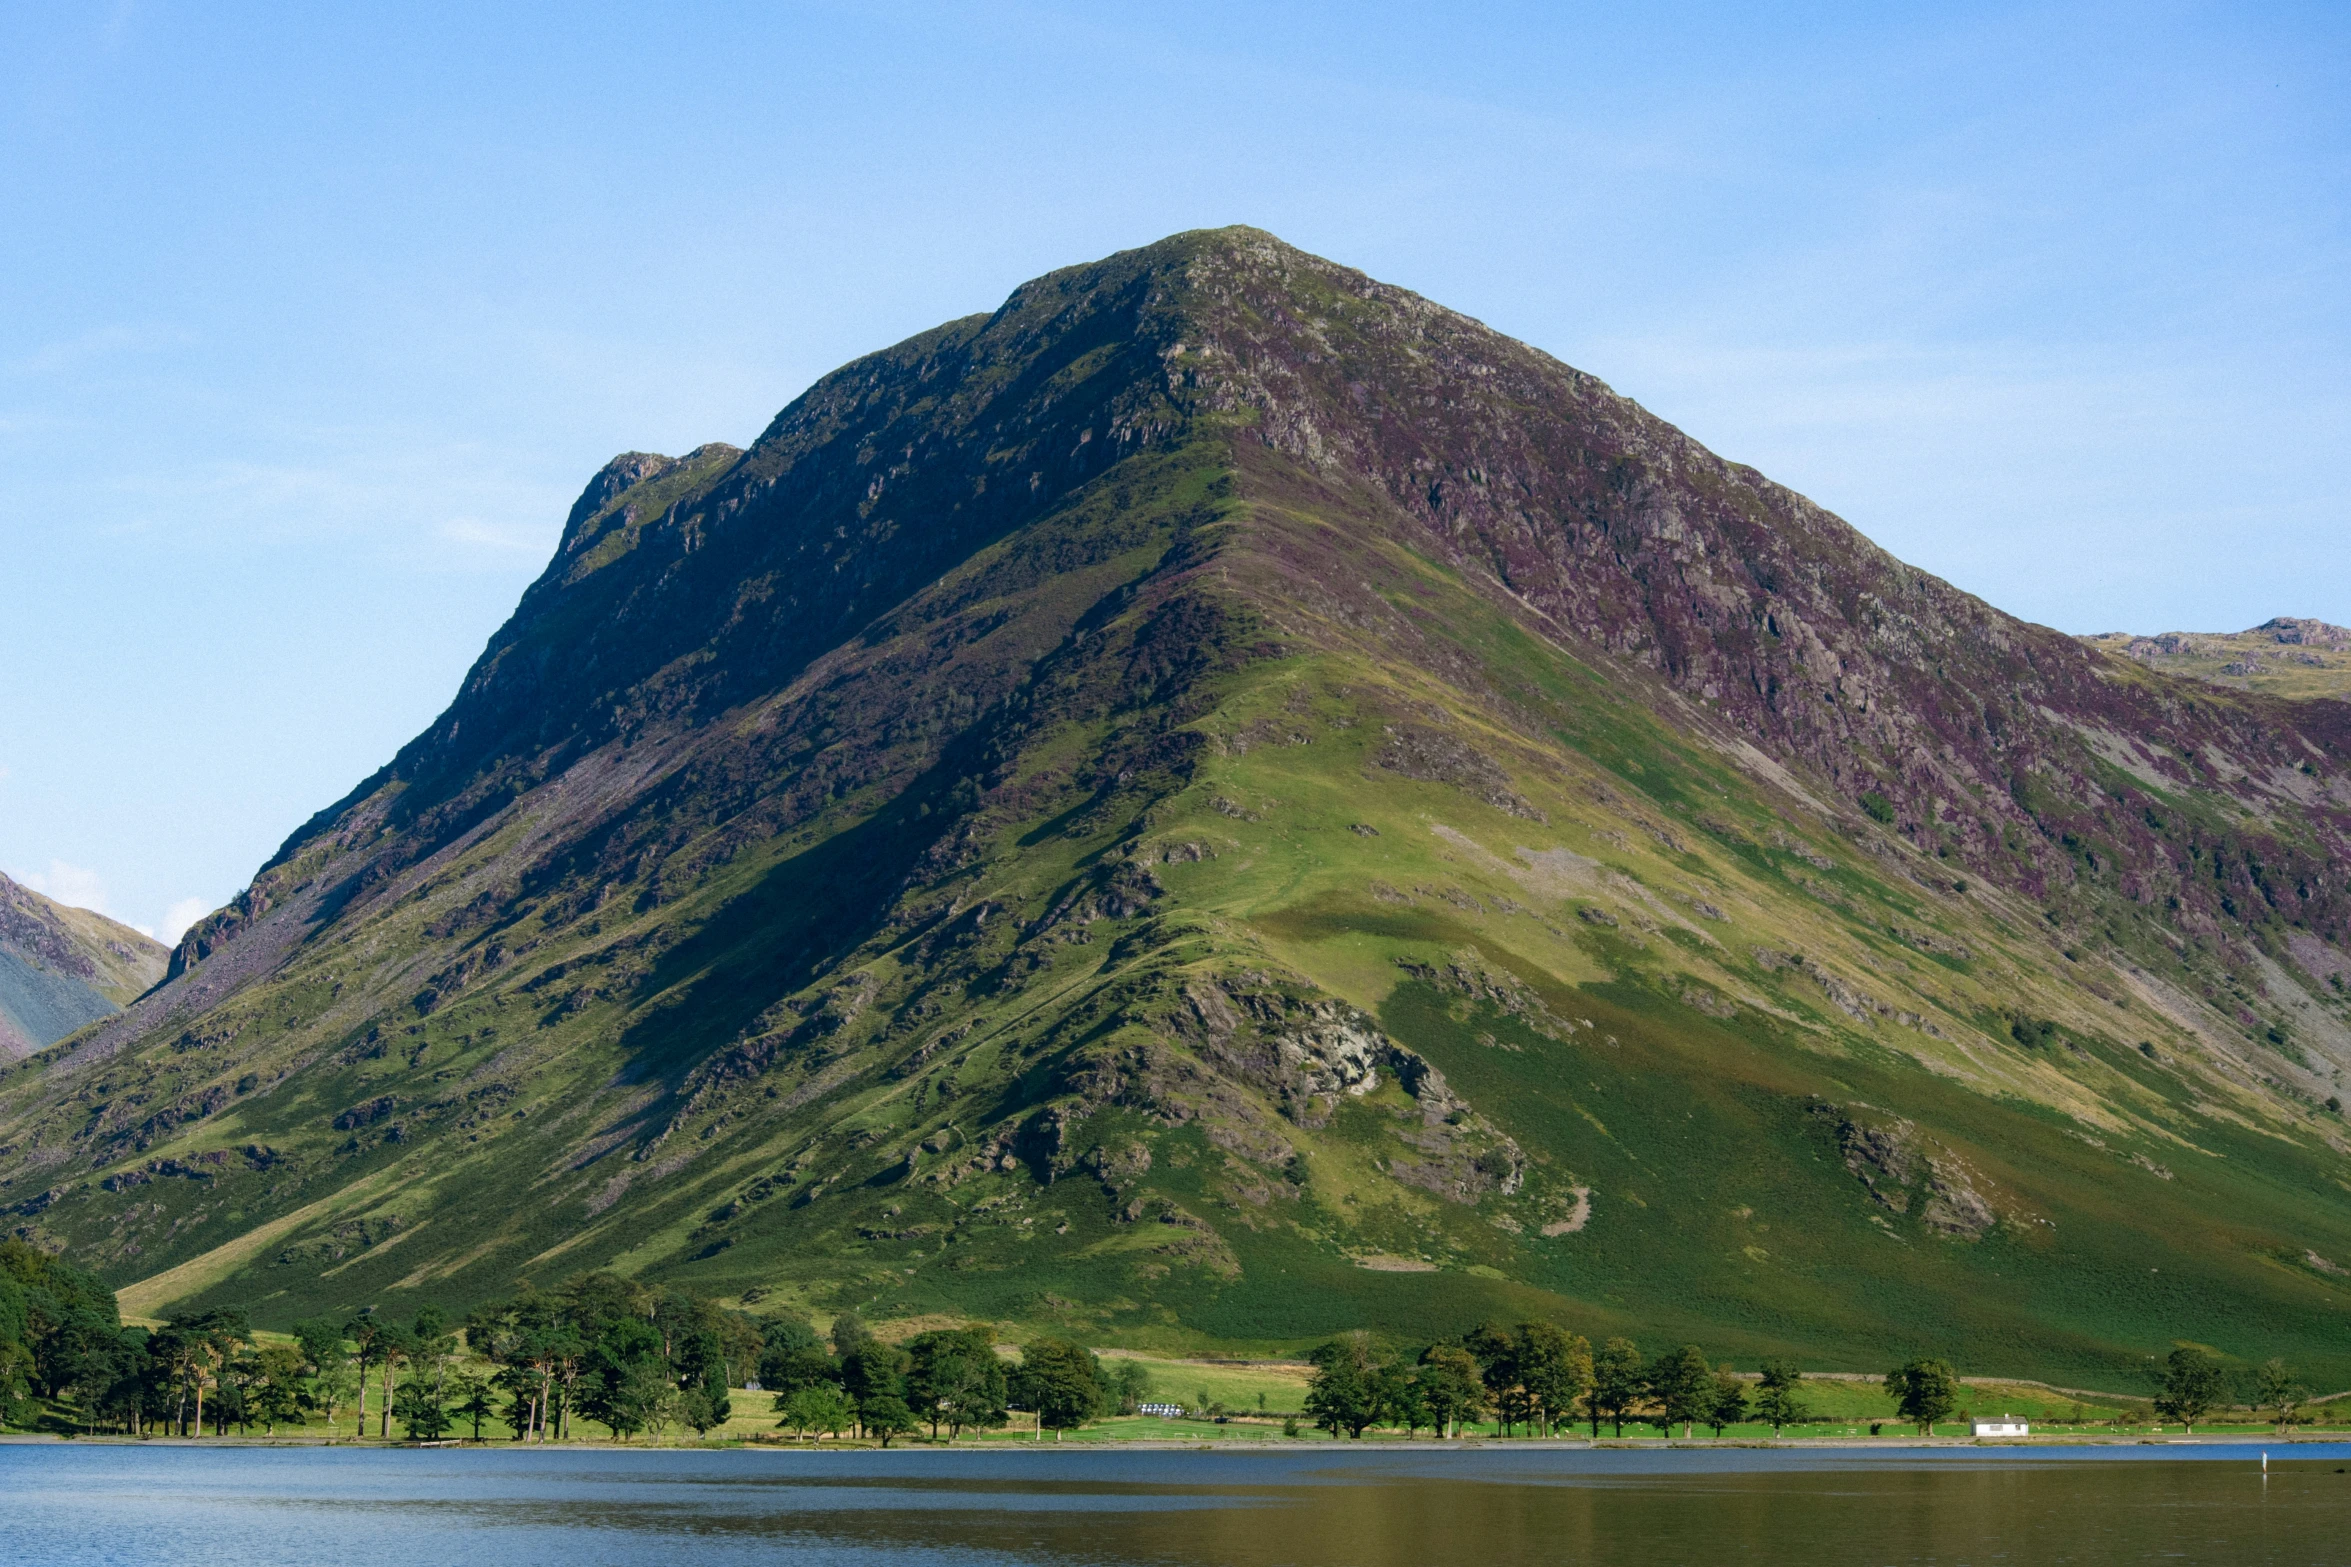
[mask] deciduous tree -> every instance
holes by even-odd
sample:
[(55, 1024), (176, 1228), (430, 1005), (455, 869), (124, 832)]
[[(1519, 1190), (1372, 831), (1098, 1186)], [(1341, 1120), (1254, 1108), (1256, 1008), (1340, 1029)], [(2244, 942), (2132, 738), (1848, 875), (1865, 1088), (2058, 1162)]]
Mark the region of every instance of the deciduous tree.
[(1041, 1426), (1058, 1432), (1082, 1425), (1096, 1416), (1104, 1406), (1099, 1364), (1089, 1351), (1069, 1340), (1049, 1338), (1035, 1341), (1024, 1350), (1020, 1366), (1010, 1377), (1009, 1394), (1014, 1405), (1036, 1410)]
[(1811, 1412), (1802, 1401), (1799, 1391), (1801, 1373), (1794, 1362), (1786, 1359), (1772, 1359), (1763, 1362), (1754, 1407), (1756, 1417), (1770, 1425), (1776, 1439), (1786, 1426), (1803, 1423), (1811, 1418)]
[(1593, 1436), (1596, 1440), (1603, 1418), (1613, 1422), (1615, 1436), (1622, 1437), (1624, 1422), (1637, 1405), (1646, 1386), (1645, 1366), (1636, 1345), (1626, 1338), (1610, 1338), (1594, 1358), (1593, 1384), (1585, 1397)]
[(1948, 1416), (1956, 1407), (1961, 1384), (1954, 1369), (1945, 1361), (1921, 1356), (1886, 1374), (1882, 1385), (1886, 1394), (1895, 1400), (1898, 1412), (1924, 1435), (1931, 1434), (1933, 1425)]
[(2217, 1361), (2200, 1348), (2185, 1346), (2173, 1350), (2166, 1364), (2161, 1391), (2154, 1401), (2154, 1410), (2166, 1420), (2176, 1420), (2192, 1434), (2193, 1424), (2223, 1398), (2226, 1379)]

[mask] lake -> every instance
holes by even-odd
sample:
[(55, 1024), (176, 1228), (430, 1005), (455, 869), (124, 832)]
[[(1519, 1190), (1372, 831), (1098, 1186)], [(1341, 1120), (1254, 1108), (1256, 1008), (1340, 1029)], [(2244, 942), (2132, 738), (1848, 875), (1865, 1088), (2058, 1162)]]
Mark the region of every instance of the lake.
[(496, 1563), (498, 1567), (628, 1567), (652, 1563), (927, 1564), (1160, 1564), (1164, 1567), (1444, 1567), (1586, 1562), (1827, 1567), (2095, 1563), (2339, 1564), (2351, 1555), (2351, 1443), (2275, 1448), (2266, 1480), (2256, 1450), (2238, 1446), (1901, 1450), (1393, 1450), (1317, 1447), (1259, 1453), (1077, 1449), (871, 1452), (302, 1449), (72, 1444), (0, 1446), (0, 1560), (52, 1567), (301, 1567), (368, 1562)]

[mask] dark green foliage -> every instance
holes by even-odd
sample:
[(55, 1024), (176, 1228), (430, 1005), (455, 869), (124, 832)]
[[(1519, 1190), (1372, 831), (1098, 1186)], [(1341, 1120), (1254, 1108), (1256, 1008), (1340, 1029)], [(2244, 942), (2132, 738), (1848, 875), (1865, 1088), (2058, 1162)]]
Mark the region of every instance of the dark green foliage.
[(1461, 1346), (1433, 1345), (1424, 1353), (1416, 1378), (1419, 1400), (1440, 1436), (1451, 1436), (1461, 1424), (1482, 1419), (1492, 1407), (1477, 1358)]
[(1541, 1435), (1551, 1435), (1560, 1422), (1572, 1419), (1591, 1391), (1594, 1373), (1593, 1356), (1587, 1340), (1546, 1321), (1526, 1321), (1511, 1329), (1490, 1323), (1469, 1336), (1463, 1345), (1479, 1361), (1483, 1386), (1506, 1431), (1523, 1420)]
[(2190, 1345), (2173, 1349), (2164, 1365), (2160, 1390), (2153, 1402), (2156, 1412), (2166, 1420), (2176, 1420), (2189, 1429), (2226, 1396), (2226, 1375), (2217, 1361), (2204, 1350)]
[(1357, 1331), (1319, 1346), (1308, 1355), (1315, 1367), (1304, 1401), (1305, 1412), (1320, 1427), (1339, 1437), (1360, 1438), (1364, 1431), (1381, 1420), (1385, 1413), (1380, 1378), (1384, 1363), (1365, 1334)]
[(902, 1397), (888, 1393), (878, 1393), (856, 1400), (857, 1416), (860, 1428), (867, 1437), (877, 1439), (885, 1449), (895, 1437), (913, 1431), (918, 1427), (915, 1417)]
[[(934, 1438), (943, 1424), (952, 1438), (967, 1428), (994, 1429), (1007, 1422), (1008, 1378), (1004, 1363), (994, 1350), (994, 1331), (983, 1324), (955, 1330), (938, 1330), (918, 1335), (904, 1345), (910, 1361), (905, 1378), (906, 1402), (932, 1429)], [(1126, 1379), (1112, 1377), (1108, 1395), (1131, 1407)], [(1141, 1370), (1124, 1362), (1118, 1370)]]
[(1786, 1426), (1803, 1423), (1812, 1417), (1800, 1394), (1801, 1373), (1795, 1363), (1783, 1358), (1773, 1358), (1763, 1361), (1753, 1404), (1753, 1413), (1757, 1419), (1771, 1426), (1776, 1437)]
[[(682, 1291), (651, 1292), (610, 1273), (577, 1276), (554, 1296), (531, 1293), (476, 1309), (464, 1325), (467, 1345), (499, 1367), (491, 1384), (508, 1397), (507, 1419), (518, 1439), (556, 1439), (567, 1433), (571, 1416), (578, 1413), (606, 1425), (616, 1441), (680, 1421), (701, 1433), (730, 1417), (730, 1356), (747, 1364), (766, 1357), (752, 1326)], [(803, 1323), (778, 1330), (777, 1344), (803, 1343), (827, 1369), (831, 1364)]]
[(1686, 1437), (1696, 1422), (1710, 1417), (1717, 1394), (1713, 1374), (1704, 1354), (1696, 1345), (1685, 1345), (1661, 1357), (1649, 1370), (1646, 1387), (1653, 1406), (1651, 1418), (1661, 1431), (1670, 1436), (1675, 1425), (1681, 1426)]
[(1711, 1379), (1701, 1418), (1711, 1427), (1718, 1440), (1726, 1428), (1745, 1419), (1749, 1411), (1747, 1384), (1726, 1365), (1717, 1370)]
[(1105, 1370), (1105, 1394), (1113, 1399), (1118, 1413), (1125, 1415), (1133, 1415), (1142, 1403), (1152, 1400), (1153, 1380), (1147, 1368), (1137, 1360), (1120, 1358), (1109, 1362)]
[(1623, 1426), (1647, 1391), (1648, 1374), (1638, 1347), (1628, 1339), (1617, 1337), (1609, 1339), (1593, 1356), (1593, 1381), (1586, 1396), (1587, 1412), (1593, 1436), (1597, 1438), (1602, 1420), (1612, 1422), (1615, 1436), (1622, 1437)]
[(1036, 1412), (1043, 1428), (1061, 1430), (1080, 1426), (1095, 1418), (1105, 1407), (1099, 1363), (1093, 1353), (1066, 1339), (1045, 1338), (1025, 1347), (1019, 1367), (1010, 1376), (1008, 1392), (1012, 1406)]
[(2310, 1398), (2310, 1390), (2301, 1384), (2282, 1360), (2272, 1357), (2257, 1369), (2253, 1390), (2254, 1408), (2268, 1412), (2277, 1431), (2283, 1435), (2308, 1418), (2300, 1407)]
[(1888, 797), (1878, 791), (1869, 791), (1859, 795), (1859, 802), (1867, 814), (1874, 820), (1882, 824), (1891, 825), (1895, 818), (1895, 809)]
[(393, 1413), (412, 1440), (436, 1440), (445, 1435), (452, 1424), (451, 1414), (443, 1401), (443, 1389), (435, 1380), (412, 1380), (399, 1385), (394, 1398)]
[(1896, 1402), (1898, 1412), (1925, 1434), (1931, 1433), (1932, 1426), (1956, 1409), (1961, 1385), (1957, 1375), (1947, 1361), (1919, 1357), (1886, 1374), (1883, 1383), (1884, 1392)]

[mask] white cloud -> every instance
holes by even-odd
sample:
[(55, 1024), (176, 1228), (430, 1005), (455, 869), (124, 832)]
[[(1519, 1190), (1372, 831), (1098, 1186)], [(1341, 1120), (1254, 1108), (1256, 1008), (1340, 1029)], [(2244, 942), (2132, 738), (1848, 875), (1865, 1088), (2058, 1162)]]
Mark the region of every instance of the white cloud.
[(24, 878), (25, 884), (54, 902), (105, 914), (106, 892), (102, 878), (96, 872), (53, 858), (44, 873), (30, 874)]
[(470, 517), (455, 517), (443, 523), (439, 529), (440, 537), (449, 542), (482, 550), (542, 556), (551, 548), (551, 529), (538, 524), (493, 523)]
[(92, 361), (127, 353), (150, 352), (193, 343), (193, 335), (183, 330), (114, 324), (87, 331), (73, 338), (50, 343), (21, 356), (0, 363), (0, 374), (19, 376), (43, 376), (76, 369)]
[(198, 897), (186, 897), (172, 903), (164, 914), (160, 932), (154, 937), (168, 945), (175, 945), (193, 924), (214, 910), (215, 905), (208, 900)]

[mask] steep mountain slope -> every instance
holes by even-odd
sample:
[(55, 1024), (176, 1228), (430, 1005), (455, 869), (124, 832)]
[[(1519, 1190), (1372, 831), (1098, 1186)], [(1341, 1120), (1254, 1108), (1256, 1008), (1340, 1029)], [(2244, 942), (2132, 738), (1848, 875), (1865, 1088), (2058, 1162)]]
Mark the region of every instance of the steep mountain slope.
[(2114, 632), (2082, 639), (2091, 645), (2171, 673), (2190, 676), (2225, 687), (2284, 697), (2351, 697), (2351, 629), (2307, 617), (2277, 617), (2240, 633), (2166, 633), (2153, 637)]
[(90, 911), (60, 905), (0, 874), (0, 1060), (20, 1059), (96, 1020), (114, 1013), (164, 977), (168, 951), (149, 937)]
[(1028, 283), (1003, 305), (843, 368), (788, 407), (750, 449), (620, 457), (588, 485), (552, 562), (432, 729), (294, 836), (236, 903), (190, 931), (157, 993), (0, 1079), (0, 1194), (19, 1227), (128, 1285), (131, 1308), (238, 1299), (270, 1318), (407, 1294), (455, 1303), (597, 1265), (677, 1278), (736, 1298), (1014, 1318), (1126, 1341), (1285, 1344), (1353, 1324), (1439, 1333), (1505, 1310), (1846, 1365), (1931, 1347), (1984, 1371), (2119, 1377), (2178, 1337), (2343, 1375), (2351, 1215), (2336, 1092), (2351, 1057), (2350, 706), (2283, 702), (2171, 678), (2014, 620), (1894, 560), (1808, 501), (1706, 451), (1596, 381), (1460, 316), (1244, 229), (1187, 235)]

